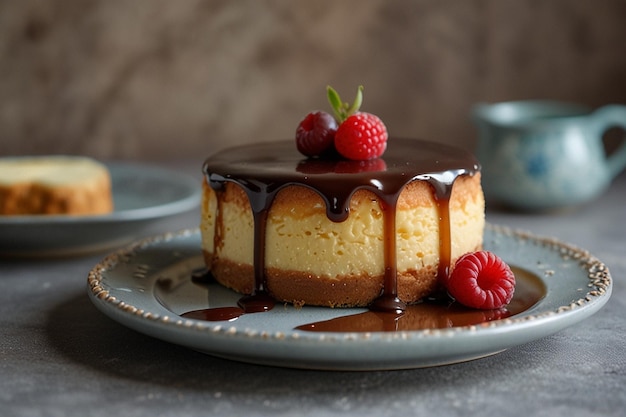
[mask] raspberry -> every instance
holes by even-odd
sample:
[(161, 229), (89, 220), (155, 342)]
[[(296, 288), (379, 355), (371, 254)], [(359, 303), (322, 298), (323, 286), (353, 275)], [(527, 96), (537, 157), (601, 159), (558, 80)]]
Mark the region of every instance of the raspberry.
[(448, 293), (460, 303), (469, 307), (481, 309), (495, 309), (503, 307), (511, 301), (515, 287), (515, 278), (509, 266), (501, 259), (492, 253), (485, 250), (466, 254), (457, 260), (453, 270), (446, 283)]
[(337, 123), (331, 114), (321, 111), (308, 113), (299, 124), (296, 131), (296, 143), (298, 151), (307, 156), (311, 157), (320, 155), (332, 148), (335, 134), (337, 127)]
[(340, 124), (335, 135), (335, 146), (337, 150), (343, 157), (354, 160), (367, 160), (380, 157), (385, 151), (388, 137), (386, 128), (383, 122), (376, 116), (372, 114), (363, 112), (357, 112), (349, 117)]

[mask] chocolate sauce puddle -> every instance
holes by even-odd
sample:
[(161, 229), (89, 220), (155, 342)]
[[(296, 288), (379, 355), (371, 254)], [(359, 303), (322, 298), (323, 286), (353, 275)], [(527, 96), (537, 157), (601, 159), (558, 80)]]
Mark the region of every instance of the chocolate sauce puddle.
[(210, 186), (219, 193), (226, 182), (232, 182), (242, 187), (249, 199), (254, 221), (254, 292), (240, 300), (241, 310), (268, 311), (275, 305), (267, 293), (265, 271), (265, 238), (267, 214), (277, 193), (286, 186), (295, 185), (307, 187), (318, 193), (326, 203), (327, 218), (336, 223), (348, 218), (350, 199), (359, 188), (371, 191), (380, 199), (384, 220), (385, 263), (384, 274), (384, 286), (381, 296), (370, 305), (373, 311), (399, 314), (406, 310), (406, 305), (397, 297), (397, 279), (395, 231), (397, 201), (402, 190), (409, 183), (416, 180), (428, 181), (433, 188), (438, 207), (440, 238), (440, 259), (438, 273), (439, 279), (446, 278), (450, 267), (451, 249), (449, 201), (454, 180), (462, 175), (473, 175), (480, 170), (477, 160), (469, 153), (461, 149), (424, 141), (392, 138), (383, 159), (368, 161), (355, 161), (319, 159), (302, 159), (293, 142), (287, 141), (231, 148), (216, 154), (205, 161), (203, 171)]
[(537, 303), (546, 293), (545, 286), (537, 276), (521, 268), (511, 267), (516, 277), (516, 288), (514, 296), (510, 303), (501, 309), (487, 310), (478, 310), (465, 307), (457, 303), (444, 300), (427, 300), (417, 304), (408, 306), (400, 315), (386, 312), (367, 311), (363, 313), (297, 326), (297, 330), (316, 332), (379, 332), (412, 331), (430, 329), (439, 329), (463, 326), (478, 325), (491, 321), (505, 318), (522, 313)]
[[(429, 299), (414, 305), (409, 305), (402, 311), (395, 312), (370, 310), (362, 313), (347, 315), (333, 319), (300, 325), (295, 330), (314, 332), (342, 332), (346, 333), (414, 331), (429, 329), (439, 329), (462, 326), (478, 325), (491, 321), (506, 318), (526, 311), (542, 299), (546, 293), (545, 285), (535, 274), (518, 267), (511, 267), (516, 277), (516, 288), (514, 296), (510, 303), (502, 309), (490, 310), (480, 310), (468, 308), (447, 299)], [(180, 316), (187, 318), (206, 321), (233, 321), (244, 314), (253, 313), (239, 307), (227, 306), (188, 311)], [(207, 280), (197, 280), (198, 285), (207, 285)]]
[(246, 313), (241, 307), (218, 307), (216, 308), (200, 309), (187, 312), (181, 315), (181, 317), (198, 320), (207, 321), (231, 321), (236, 319)]

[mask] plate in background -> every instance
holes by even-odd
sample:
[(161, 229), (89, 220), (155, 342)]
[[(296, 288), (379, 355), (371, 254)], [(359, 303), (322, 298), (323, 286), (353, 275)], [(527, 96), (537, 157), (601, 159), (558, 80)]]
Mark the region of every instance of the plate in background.
[(79, 255), (112, 249), (136, 239), (140, 232), (155, 222), (171, 216), (189, 211), (199, 206), (201, 191), (200, 180), (171, 170), (146, 165), (118, 163), (106, 163), (111, 175), (114, 210), (111, 214), (91, 216), (38, 215), (18, 216), (0, 216), (0, 257), (43, 257)]

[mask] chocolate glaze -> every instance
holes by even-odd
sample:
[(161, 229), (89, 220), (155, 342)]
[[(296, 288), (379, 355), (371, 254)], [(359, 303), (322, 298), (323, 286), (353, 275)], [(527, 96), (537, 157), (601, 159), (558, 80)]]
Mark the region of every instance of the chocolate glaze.
[(249, 199), (254, 221), (254, 263), (255, 289), (253, 294), (242, 298), (238, 304), (244, 310), (265, 311), (273, 308), (273, 301), (266, 295), (265, 274), (265, 231), (267, 214), (277, 193), (286, 186), (297, 185), (308, 187), (318, 193), (326, 203), (327, 218), (335, 222), (344, 221), (349, 215), (350, 199), (357, 190), (364, 189), (372, 192), (380, 199), (381, 209), (384, 214), (385, 272), (383, 293), (371, 306), (372, 310), (397, 313), (404, 311), (406, 307), (397, 296), (397, 279), (395, 237), (395, 220), (398, 197), (405, 186), (413, 180), (427, 181), (431, 186), (438, 205), (440, 229), (440, 258), (438, 274), (441, 280), (447, 276), (451, 257), (451, 243), (448, 205), (453, 183), (460, 175), (473, 175), (480, 170), (479, 163), (472, 154), (458, 148), (436, 143), (418, 140), (391, 138), (383, 158), (367, 161), (350, 161), (339, 159), (305, 159), (297, 150), (294, 141), (273, 142), (229, 148), (206, 159), (203, 170), (209, 185), (219, 193), (226, 182), (232, 182), (242, 187)]

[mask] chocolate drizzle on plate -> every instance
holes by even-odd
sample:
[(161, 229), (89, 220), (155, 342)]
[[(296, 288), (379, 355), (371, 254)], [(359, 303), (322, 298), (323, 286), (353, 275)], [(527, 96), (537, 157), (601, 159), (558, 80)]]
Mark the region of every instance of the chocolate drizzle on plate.
[[(517, 267), (512, 267), (516, 280), (516, 290), (512, 300), (507, 306), (500, 309), (486, 310), (479, 310), (466, 307), (447, 298), (440, 299), (434, 298), (429, 298), (416, 304), (407, 306), (403, 311), (379, 311), (371, 309), (356, 314), (352, 313), (328, 320), (308, 323), (296, 326), (296, 330), (311, 332), (340, 332), (349, 333), (413, 331), (432, 329), (441, 329), (454, 327), (480, 325), (495, 320), (504, 319), (524, 312), (539, 302), (546, 294), (546, 287), (540, 278), (527, 270)], [(207, 321), (232, 321), (246, 313), (241, 307), (229, 306), (222, 307), (212, 307), (190, 311), (180, 315), (186, 318)], [(207, 279), (192, 281), (208, 290), (210, 300), (211, 286), (220, 285)]]
[(383, 293), (370, 306), (370, 310), (398, 314), (405, 311), (407, 307), (397, 296), (397, 274), (395, 238), (396, 210), (399, 195), (407, 184), (416, 180), (427, 181), (431, 186), (438, 207), (440, 238), (438, 277), (442, 279), (447, 277), (451, 259), (451, 246), (449, 200), (454, 182), (460, 175), (474, 175), (481, 168), (473, 155), (461, 149), (431, 142), (418, 140), (391, 138), (383, 158), (367, 161), (354, 161), (311, 158), (306, 160), (297, 150), (293, 141), (284, 141), (229, 148), (210, 157), (204, 163), (203, 170), (208, 183), (216, 192), (220, 191), (226, 182), (235, 183), (243, 189), (249, 199), (254, 221), (254, 292), (240, 299), (239, 308), (246, 312), (267, 311), (274, 307), (274, 301), (267, 295), (265, 272), (265, 239), (267, 215), (277, 193), (286, 186), (297, 185), (307, 187), (319, 194), (325, 202), (327, 218), (335, 222), (342, 222), (348, 218), (351, 197), (357, 190), (364, 189), (373, 193), (378, 197), (384, 217), (384, 257), (385, 267)]

